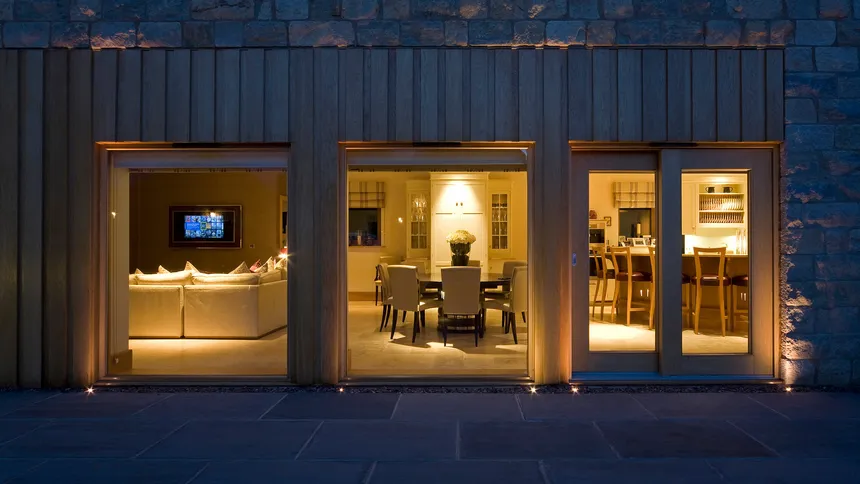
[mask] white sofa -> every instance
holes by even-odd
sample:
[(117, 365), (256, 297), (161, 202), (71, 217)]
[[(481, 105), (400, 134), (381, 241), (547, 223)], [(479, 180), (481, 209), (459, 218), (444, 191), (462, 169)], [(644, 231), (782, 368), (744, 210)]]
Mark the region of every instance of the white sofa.
[(129, 336), (133, 338), (203, 338), (256, 339), (286, 326), (287, 295), (285, 275), (280, 270), (267, 274), (200, 274), (180, 276), (176, 273), (152, 275), (140, 275), (129, 278)]

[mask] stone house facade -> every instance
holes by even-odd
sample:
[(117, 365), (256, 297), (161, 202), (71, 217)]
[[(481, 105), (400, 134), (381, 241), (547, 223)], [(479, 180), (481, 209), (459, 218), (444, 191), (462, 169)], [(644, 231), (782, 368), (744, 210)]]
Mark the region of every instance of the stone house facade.
[(539, 46), (577, 49), (602, 46), (735, 47), (784, 47), (785, 83), (785, 140), (780, 171), (780, 273), (782, 378), (797, 384), (844, 385), (860, 383), (860, 55), (860, 0), (294, 0), (0, 0), (0, 44), (7, 49), (86, 49), (276, 47), (496, 47)]

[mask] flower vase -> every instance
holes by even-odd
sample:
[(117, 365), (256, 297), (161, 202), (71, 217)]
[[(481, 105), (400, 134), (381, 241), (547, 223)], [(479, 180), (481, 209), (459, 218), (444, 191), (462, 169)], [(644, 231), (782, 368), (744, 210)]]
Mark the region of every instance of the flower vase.
[(452, 254), (451, 259), (451, 266), (468, 266), (469, 258), (468, 254), (470, 253), (471, 244), (465, 243), (451, 243), (450, 246)]

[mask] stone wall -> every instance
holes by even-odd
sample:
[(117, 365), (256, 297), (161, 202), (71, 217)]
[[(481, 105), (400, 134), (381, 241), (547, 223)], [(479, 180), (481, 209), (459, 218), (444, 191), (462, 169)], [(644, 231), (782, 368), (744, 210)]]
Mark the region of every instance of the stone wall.
[(254, 47), (301, 46), (499, 46), (528, 45), (566, 46), (643, 45), (714, 46), (786, 45), (786, 145), (781, 170), (781, 284), (782, 374), (790, 383), (860, 384), (860, 80), (857, 47), (860, 43), (860, 0), (319, 0), (0, 0), (1, 44), (8, 48)]

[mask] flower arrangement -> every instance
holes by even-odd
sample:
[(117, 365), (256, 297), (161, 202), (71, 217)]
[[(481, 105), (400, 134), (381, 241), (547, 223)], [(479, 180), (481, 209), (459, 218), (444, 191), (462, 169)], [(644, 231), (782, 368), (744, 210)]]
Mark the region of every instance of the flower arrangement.
[(456, 230), (456, 231), (449, 233), (446, 238), (446, 242), (450, 244), (471, 244), (476, 241), (476, 237), (468, 231), (464, 230)]

